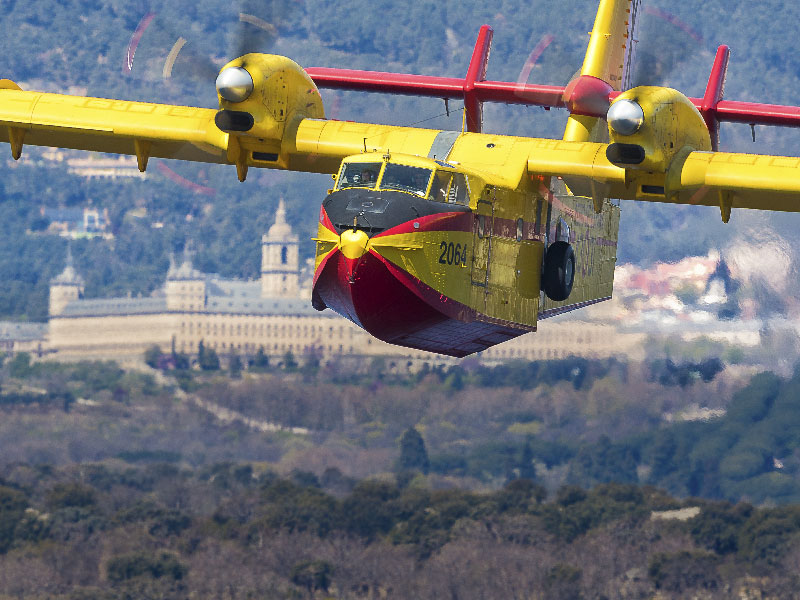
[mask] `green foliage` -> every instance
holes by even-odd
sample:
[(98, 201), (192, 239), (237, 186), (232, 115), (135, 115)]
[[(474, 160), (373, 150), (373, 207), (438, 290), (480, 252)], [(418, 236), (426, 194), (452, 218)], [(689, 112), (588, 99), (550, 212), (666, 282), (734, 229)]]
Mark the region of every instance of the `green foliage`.
[(547, 573), (545, 580), (545, 588), (549, 597), (556, 598), (563, 600), (580, 600), (582, 597), (580, 582), (582, 573), (580, 569), (568, 564), (559, 563), (552, 567)]
[(316, 560), (311, 561), (301, 561), (293, 566), (290, 573), (290, 580), (296, 585), (304, 588), (310, 593), (317, 590), (327, 591), (331, 584), (331, 577), (334, 571), (333, 565), (326, 561)]
[(304, 349), (303, 355), (302, 366), (300, 367), (300, 371), (307, 379), (311, 379), (319, 372), (322, 359), (322, 353), (316, 347), (308, 347)]
[(781, 386), (781, 380), (773, 373), (761, 373), (753, 377), (745, 389), (735, 394), (727, 411), (728, 418), (733, 421), (749, 425), (764, 418), (778, 394)]
[(691, 535), (696, 543), (720, 555), (729, 554), (738, 551), (738, 536), (742, 526), (753, 513), (753, 507), (747, 504), (712, 503), (704, 505), (700, 513), (689, 522)]
[(264, 370), (269, 368), (269, 358), (266, 354), (263, 346), (260, 346), (257, 351), (252, 361), (251, 367), (260, 370)]
[(322, 488), (342, 493), (350, 493), (356, 484), (356, 480), (343, 474), (341, 470), (336, 467), (327, 467), (321, 477), (319, 483)]
[(397, 521), (391, 531), (390, 538), (394, 544), (412, 544), (421, 558), (426, 558), (450, 540), (453, 528), (461, 519), (467, 519), (473, 512), (478, 510), (478, 500), (474, 495), (454, 490), (441, 490), (430, 493), (420, 490), (408, 490), (403, 496), (392, 502), (395, 512), (394, 517)]
[(106, 566), (109, 580), (117, 583), (143, 576), (158, 579), (163, 577), (175, 580), (182, 580), (188, 572), (188, 567), (180, 562), (172, 552), (161, 551), (155, 554), (144, 552), (135, 552), (114, 557), (109, 560)]
[(430, 467), (430, 463), (426, 447), (422, 437), (415, 427), (411, 427), (405, 431), (400, 441), (400, 451), (399, 466), (400, 470), (418, 470), (424, 473), (428, 473)]
[(83, 387), (87, 393), (94, 393), (103, 390), (113, 390), (118, 386), (125, 372), (115, 362), (107, 361), (100, 361), (94, 362), (82, 361), (75, 364), (71, 369), (70, 377), (75, 380), (84, 384)]
[(299, 366), (296, 360), (294, 354), (288, 349), (283, 358), (283, 367), (286, 371), (291, 372), (296, 372)]
[(746, 387), (734, 394), (724, 417), (707, 422), (678, 423), (661, 429), (648, 438), (642, 438), (641, 457), (651, 467), (650, 482), (665, 487), (674, 493), (698, 495), (735, 501), (746, 499), (752, 502), (800, 500), (800, 486), (791, 473), (778, 471), (775, 459), (787, 456), (800, 447), (800, 411), (795, 402), (800, 386), (795, 380), (783, 381), (772, 373), (762, 373), (754, 376)]
[(544, 501), (547, 495), (546, 489), (542, 486), (533, 482), (529, 479), (522, 478), (515, 479), (507, 483), (502, 490), (497, 492), (495, 496), (497, 503), (497, 508), (499, 512), (527, 512), (539, 505)]
[(142, 462), (165, 463), (177, 463), (181, 461), (182, 457), (181, 453), (164, 450), (153, 450), (142, 449), (138, 450), (127, 450), (120, 452), (116, 455), (119, 459), (132, 463)]
[(153, 521), (148, 530), (149, 534), (158, 538), (164, 538), (172, 536), (178, 536), (192, 525), (192, 521), (191, 517), (176, 510), (164, 511), (154, 516)]
[(698, 362), (685, 362), (678, 364), (669, 359), (652, 361), (649, 365), (651, 380), (657, 381), (663, 386), (679, 386), (684, 388), (698, 381), (710, 382), (725, 368), (720, 358), (714, 357)]
[[(649, 577), (637, 595), (702, 596), (737, 589), (732, 574), (745, 573), (766, 579), (785, 571), (785, 561), (795, 552), (800, 529), (800, 507), (756, 508), (747, 505), (695, 500), (680, 502), (653, 488), (605, 483), (590, 490), (565, 485), (548, 504), (544, 488), (527, 479), (516, 479), (495, 492), (475, 493), (457, 489), (435, 490), (413, 486), (402, 490), (387, 481), (364, 480), (340, 500), (322, 492), (311, 474), (296, 472), (293, 482), (268, 472), (257, 485), (250, 464), (219, 463), (188, 472), (164, 464), (122, 470), (115, 464), (88, 466), (80, 472), (49, 468), (38, 471), (40, 478), (55, 478), (62, 502), (54, 503), (53, 493), (43, 495), (51, 510), (46, 513), (36, 508), (46, 489), (40, 481), (27, 477), (36, 491), (29, 496), (9, 487), (0, 487), (0, 532), (6, 549), (15, 548), (14, 561), (30, 556), (49, 556), (57, 547), (76, 554), (85, 546), (119, 547), (118, 536), (124, 536), (127, 552), (113, 556), (103, 564), (90, 561), (90, 574), (81, 580), (90, 595), (111, 590), (133, 597), (168, 597), (188, 595), (188, 566), (214, 560), (203, 548), (224, 548), (224, 557), (276, 551), (291, 559), (280, 567), (280, 577), (309, 594), (330, 593), (335, 576), (338, 589), (351, 585), (335, 553), (316, 558), (309, 548), (351, 545), (357, 536), (359, 549), (380, 565), (396, 564), (398, 555), (413, 557), (415, 574), (439, 568), (440, 549), (453, 559), (465, 544), (471, 546), (492, 536), (492, 543), (486, 545), (487, 560), (507, 548), (519, 553), (519, 544), (535, 544), (554, 558), (541, 573), (541, 593), (548, 598), (579, 598), (599, 581), (594, 573), (588, 581), (575, 559), (583, 554), (579, 538), (596, 530), (590, 544), (611, 543), (626, 557), (626, 569), (644, 567)], [(700, 506), (700, 513), (688, 521), (667, 523), (649, 518), (651, 511), (687, 506)], [(168, 508), (177, 481), (187, 486), (194, 500), (184, 509)], [(137, 479), (132, 470), (150, 478), (150, 485), (118, 489)], [(110, 505), (118, 507), (106, 522), (99, 517)], [(94, 491), (94, 504), (80, 499), (86, 490)], [(612, 571), (607, 576), (617, 586), (621, 572)], [(392, 552), (389, 544), (406, 546)], [(271, 568), (257, 560), (258, 568)], [(66, 486), (82, 486), (70, 492)]]
[(230, 377), (237, 378), (241, 377), (241, 372), (243, 367), (241, 359), (238, 354), (234, 352), (229, 357), (229, 361), (228, 365)]
[(217, 371), (220, 367), (220, 362), (217, 354), (215, 350), (210, 348), (206, 348), (202, 340), (201, 340), (198, 346), (198, 363), (201, 369), (205, 371)]
[(396, 499), (400, 492), (396, 485), (387, 482), (374, 480), (366, 480), (357, 484), (349, 496), (343, 499), (341, 507), (343, 528), (348, 532), (365, 538), (371, 539), (380, 534), (387, 533), (395, 523), (395, 515), (393, 507), (390, 501)]
[(308, 531), (323, 538), (333, 529), (337, 522), (336, 503), (334, 499), (316, 488), (305, 487), (286, 480), (279, 479), (268, 483), (263, 489), (262, 498), (264, 502), (259, 523), (272, 529), (284, 529), (290, 532), (297, 532)]
[(95, 491), (90, 487), (77, 483), (58, 483), (48, 492), (46, 501), (49, 508), (53, 510), (64, 508), (89, 508), (94, 506), (97, 501)]
[(675, 553), (657, 553), (652, 556), (648, 568), (648, 574), (657, 589), (670, 593), (681, 593), (691, 590), (702, 590), (713, 591), (718, 589), (720, 585), (720, 579), (717, 569), (720, 561), (718, 556), (707, 552), (683, 550)]
[(0, 554), (4, 553), (10, 548), (13, 543), (15, 530), (18, 524), (22, 519), (24, 512), (28, 505), (27, 499), (23, 493), (17, 490), (4, 486), (0, 486)]
[(31, 355), (25, 352), (15, 353), (12, 359), (8, 363), (9, 375), (13, 377), (24, 379), (31, 373)]
[(571, 483), (590, 486), (599, 483), (619, 482), (624, 483), (633, 483), (638, 481), (637, 471), (638, 457), (634, 449), (625, 444), (613, 444), (607, 436), (602, 436), (597, 443), (582, 447), (571, 462), (567, 480)]
[(159, 368), (159, 359), (161, 358), (162, 354), (160, 347), (157, 345), (153, 345), (146, 350), (144, 356), (144, 360), (146, 364), (152, 368)]
[(633, 485), (613, 484), (603, 484), (596, 487), (589, 493), (575, 486), (565, 486), (559, 490), (555, 503), (546, 505), (543, 512), (543, 523), (547, 530), (567, 541), (571, 541), (601, 524), (624, 517), (639, 519), (647, 514), (644, 495), (641, 489)]
[(320, 488), (321, 486), (320, 482), (316, 475), (312, 472), (294, 469), (291, 473), (291, 479), (300, 486), (309, 487)]
[(741, 526), (738, 541), (738, 549), (740, 556), (749, 562), (761, 568), (773, 567), (781, 563), (791, 543), (797, 540), (800, 529), (800, 507), (796, 506), (774, 508), (770, 510), (758, 510)]
[(463, 455), (456, 453), (451, 453), (441, 452), (439, 453), (432, 453), (430, 457), (430, 471), (435, 473), (448, 474), (460, 476), (467, 474), (468, 464), (467, 460)]

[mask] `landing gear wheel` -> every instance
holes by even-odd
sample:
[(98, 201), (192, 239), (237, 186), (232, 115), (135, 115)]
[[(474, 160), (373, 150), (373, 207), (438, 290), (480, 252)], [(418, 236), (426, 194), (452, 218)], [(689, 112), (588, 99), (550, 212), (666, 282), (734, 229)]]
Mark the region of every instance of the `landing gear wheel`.
[(547, 297), (555, 301), (562, 301), (568, 298), (573, 287), (575, 271), (575, 254), (570, 244), (564, 241), (557, 241), (550, 245), (545, 256), (542, 285)]

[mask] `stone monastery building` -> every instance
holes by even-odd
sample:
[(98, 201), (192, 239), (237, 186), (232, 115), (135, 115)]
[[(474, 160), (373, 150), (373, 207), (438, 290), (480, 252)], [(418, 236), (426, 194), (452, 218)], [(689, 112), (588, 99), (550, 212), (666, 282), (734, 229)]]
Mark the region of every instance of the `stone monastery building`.
[[(339, 355), (381, 355), (412, 359), (441, 360), (440, 356), (387, 344), (376, 339), (330, 310), (319, 312), (311, 308), (310, 293), (303, 293), (299, 260), (299, 239), (286, 221), (285, 205), (281, 199), (275, 222), (262, 238), (262, 266), (260, 279), (248, 281), (223, 278), (195, 270), (187, 254), (181, 264), (172, 261), (164, 286), (149, 297), (83, 299), (84, 280), (76, 270), (69, 254), (65, 270), (50, 282), (49, 324), (36, 346), (28, 342), (9, 349), (42, 351), (57, 359), (142, 359), (144, 351), (155, 344), (165, 351), (195, 354), (201, 341), (224, 358), (230, 354), (253, 355), (262, 347), (268, 355), (281, 358), (288, 350), (300, 357), (311, 350), (324, 359)], [(481, 355), (489, 359), (522, 358), (531, 359), (558, 358), (570, 355), (608, 356), (623, 352), (611, 326), (582, 323), (548, 323), (548, 331), (524, 336), (488, 350)]]

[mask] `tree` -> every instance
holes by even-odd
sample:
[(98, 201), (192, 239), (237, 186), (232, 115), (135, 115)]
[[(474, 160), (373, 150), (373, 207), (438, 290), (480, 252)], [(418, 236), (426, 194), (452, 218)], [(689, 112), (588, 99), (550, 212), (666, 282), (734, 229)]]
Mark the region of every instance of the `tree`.
[(294, 584), (304, 588), (311, 594), (315, 590), (327, 591), (331, 583), (331, 576), (333, 573), (333, 566), (326, 561), (315, 560), (317, 561), (303, 561), (295, 564), (292, 568), (290, 575), (290, 579)]
[(15, 529), (22, 518), (28, 503), (24, 495), (20, 492), (11, 488), (0, 486), (0, 554), (6, 552), (11, 546), (13, 542)]
[(524, 479), (535, 480), (536, 478), (536, 471), (534, 463), (534, 456), (530, 438), (528, 438), (525, 443), (522, 449), (519, 468), (519, 477)]
[(54, 510), (58, 509), (71, 507), (86, 508), (96, 505), (96, 496), (95, 492), (92, 488), (79, 483), (58, 483), (48, 492), (46, 500), (49, 508)]
[(229, 370), (231, 377), (237, 378), (240, 377), (242, 369), (242, 362), (238, 354), (232, 351), (229, 360)]
[(263, 346), (260, 346), (258, 349), (252, 362), (252, 366), (259, 369), (265, 369), (269, 367), (269, 358), (266, 354)]
[(215, 350), (206, 348), (202, 340), (201, 341), (198, 346), (198, 363), (201, 369), (206, 371), (219, 370), (220, 366), (220, 362), (217, 354)]
[(400, 441), (400, 455), (399, 464), (400, 470), (418, 470), (427, 474), (430, 467), (430, 462), (423, 438), (415, 427), (410, 427), (403, 435)]
[(191, 364), (189, 357), (185, 354), (181, 353), (173, 353), (171, 356), (172, 361), (176, 370), (187, 370), (190, 368)]
[(683, 550), (675, 553), (668, 553), (660, 552), (653, 555), (650, 559), (648, 567), (648, 575), (657, 589), (670, 593), (680, 593), (690, 590), (702, 589), (707, 590), (716, 590), (720, 585), (720, 579), (717, 569), (721, 559), (715, 554), (701, 551), (691, 551)]
[(144, 354), (144, 360), (146, 364), (152, 368), (158, 368), (159, 364), (159, 360), (162, 354), (160, 347), (157, 345), (153, 345), (146, 350)]
[(288, 349), (284, 356), (283, 363), (284, 368), (286, 371), (293, 372), (297, 370), (298, 364), (293, 353)]
[(318, 372), (320, 367), (322, 354), (321, 350), (313, 346), (309, 346), (305, 348), (303, 355), (303, 363), (301, 369), (303, 375), (308, 378), (315, 376)]
[(552, 567), (548, 572), (545, 579), (545, 588), (550, 597), (557, 598), (564, 600), (578, 600), (582, 599), (580, 582), (582, 573), (580, 569), (568, 564), (559, 563)]
[(25, 352), (21, 352), (14, 355), (13, 359), (9, 363), (9, 374), (13, 377), (24, 378), (31, 374), (31, 355)]
[(180, 580), (187, 574), (188, 568), (180, 562), (174, 554), (166, 551), (161, 551), (156, 555), (144, 552), (136, 552), (111, 558), (107, 565), (108, 578), (113, 582), (119, 582), (141, 576), (147, 576), (157, 579), (163, 577)]

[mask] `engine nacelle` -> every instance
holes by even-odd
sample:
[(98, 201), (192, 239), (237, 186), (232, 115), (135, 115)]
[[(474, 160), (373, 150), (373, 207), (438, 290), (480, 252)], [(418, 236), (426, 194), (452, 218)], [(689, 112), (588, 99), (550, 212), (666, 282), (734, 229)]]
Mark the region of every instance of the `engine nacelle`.
[(711, 138), (702, 115), (688, 98), (676, 90), (669, 88), (642, 86), (623, 92), (614, 101), (608, 111), (607, 118), (611, 143), (607, 151), (608, 160), (618, 166), (653, 173), (665, 173), (676, 155), (696, 151), (711, 150)]
[(294, 131), (301, 120), (308, 118), (324, 118), (324, 110), (321, 97), (315, 83), (298, 64), (283, 56), (253, 53), (242, 56), (226, 64), (221, 70), (216, 83), (220, 109), (215, 118), (216, 126), (230, 134), (228, 154), (229, 161), (236, 163), (240, 181), (245, 179), (248, 164), (262, 164), (266, 166), (285, 166), (288, 149), (284, 148), (286, 133)]

